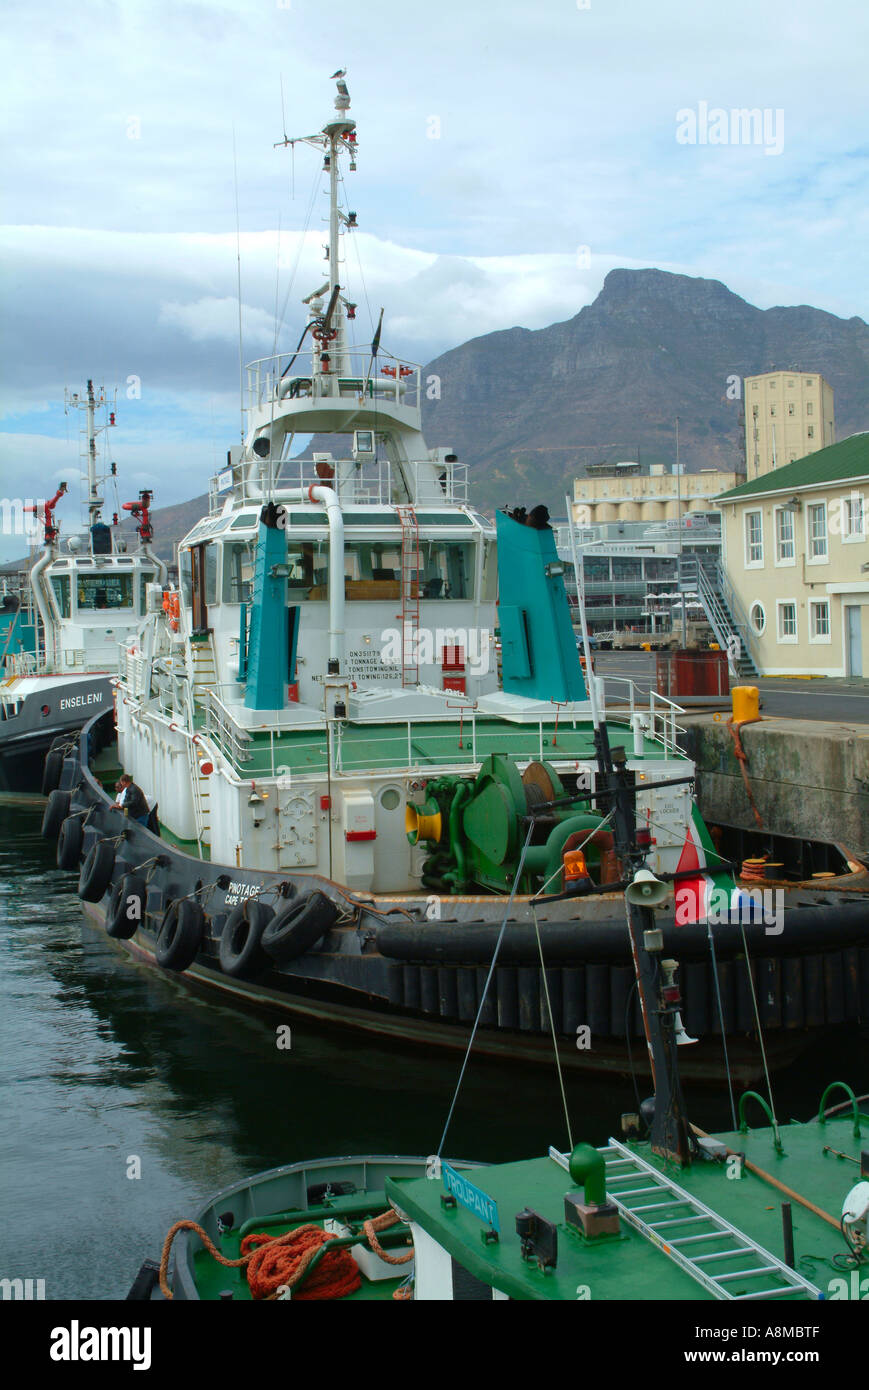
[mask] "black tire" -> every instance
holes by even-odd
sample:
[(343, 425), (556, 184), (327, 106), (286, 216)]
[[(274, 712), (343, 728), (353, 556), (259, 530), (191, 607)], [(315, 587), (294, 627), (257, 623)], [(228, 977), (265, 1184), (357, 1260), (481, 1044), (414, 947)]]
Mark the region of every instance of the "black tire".
[(81, 868), (78, 889), (78, 896), (85, 901), (96, 903), (102, 899), (112, 879), (115, 861), (115, 845), (107, 840), (100, 840), (93, 845)]
[(324, 936), (340, 915), (340, 910), (333, 901), (318, 889), (301, 900), (290, 904), (271, 920), (263, 933), (262, 942), (263, 949), (278, 963), (286, 963), (302, 955)]
[(64, 757), (63, 749), (58, 746), (49, 750), (45, 760), (42, 783), (42, 795), (47, 796), (59, 786), (63, 769)]
[(222, 972), (234, 978), (251, 979), (264, 972), (271, 964), (270, 958), (262, 948), (261, 937), (274, 915), (273, 909), (256, 898), (251, 898), (240, 904), (231, 912), (225, 924), (220, 938), (219, 955)]
[(83, 840), (83, 824), (81, 815), (70, 815), (61, 824), (57, 842), (56, 861), (59, 868), (67, 870), (77, 870), (80, 862)]
[(161, 967), (179, 972), (185, 971), (194, 960), (201, 944), (204, 928), (204, 913), (201, 904), (186, 898), (170, 904), (164, 914), (156, 942), (155, 959)]
[(44, 814), (41, 829), (42, 836), (48, 840), (57, 840), (62, 823), (69, 814), (71, 799), (71, 792), (55, 789), (50, 793)]
[[(110, 909), (106, 919), (106, 932), (115, 939), (126, 940), (133, 937), (144, 917), (147, 898), (147, 886), (144, 877), (138, 874), (132, 873), (123, 876), (116, 885), (113, 892)], [(131, 899), (138, 899), (138, 914), (130, 915)]]

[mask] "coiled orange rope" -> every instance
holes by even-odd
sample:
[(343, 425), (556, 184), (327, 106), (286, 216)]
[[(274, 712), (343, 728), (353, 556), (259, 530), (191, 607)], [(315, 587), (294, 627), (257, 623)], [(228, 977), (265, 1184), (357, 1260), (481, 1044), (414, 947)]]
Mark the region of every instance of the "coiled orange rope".
[[(159, 1271), (160, 1288), (165, 1299), (171, 1300), (175, 1297), (168, 1283), (168, 1268), (172, 1245), (177, 1234), (183, 1230), (193, 1231), (199, 1236), (206, 1250), (216, 1262), (228, 1268), (248, 1267), (246, 1277), (254, 1299), (275, 1299), (278, 1288), (285, 1286), (291, 1289), (297, 1285), (317, 1251), (323, 1244), (336, 1238), (315, 1225), (302, 1226), (274, 1238), (264, 1234), (251, 1234), (243, 1239), (241, 1258), (229, 1259), (218, 1250), (202, 1226), (190, 1220), (181, 1220), (171, 1227), (164, 1242)], [(358, 1267), (348, 1250), (338, 1249), (325, 1255), (303, 1290), (297, 1296), (298, 1300), (340, 1298), (353, 1291), (361, 1285)], [(382, 1223), (384, 1217), (399, 1218), (391, 1211), (374, 1220)]]

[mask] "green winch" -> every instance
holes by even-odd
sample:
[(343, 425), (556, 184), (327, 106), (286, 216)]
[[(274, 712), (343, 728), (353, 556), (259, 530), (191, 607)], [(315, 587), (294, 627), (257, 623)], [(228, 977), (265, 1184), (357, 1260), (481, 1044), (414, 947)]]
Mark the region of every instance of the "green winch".
[(439, 893), (462, 894), (481, 887), (499, 894), (511, 891), (526, 836), (528, 814), (549, 802), (565, 799), (565, 804), (538, 814), (517, 889), (521, 893), (544, 891), (551, 894), (563, 891), (565, 880), (565, 855), (571, 856), (593, 880), (602, 883), (618, 876), (615, 868), (611, 836), (600, 816), (586, 809), (587, 803), (566, 801), (569, 794), (551, 764), (531, 761), (521, 775), (515, 761), (507, 755), (492, 754), (484, 760), (476, 777), (444, 776), (427, 782), (424, 803), (407, 803), (405, 825), (410, 844), (425, 843), (432, 849), (423, 866), (422, 885)]

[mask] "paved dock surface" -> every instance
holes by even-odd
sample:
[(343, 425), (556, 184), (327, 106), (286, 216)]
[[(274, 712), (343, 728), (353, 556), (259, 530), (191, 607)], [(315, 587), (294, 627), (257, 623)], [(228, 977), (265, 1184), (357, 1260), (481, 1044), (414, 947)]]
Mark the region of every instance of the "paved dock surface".
[[(758, 686), (764, 714), (800, 719), (869, 724), (869, 680), (832, 678), (788, 679), (773, 677), (762, 677), (745, 683)], [(595, 655), (595, 671), (601, 677), (627, 677), (633, 680), (641, 690), (648, 691), (655, 680), (655, 654), (643, 652), (600, 652)], [(620, 700), (625, 691), (615, 679), (607, 684), (607, 699)]]

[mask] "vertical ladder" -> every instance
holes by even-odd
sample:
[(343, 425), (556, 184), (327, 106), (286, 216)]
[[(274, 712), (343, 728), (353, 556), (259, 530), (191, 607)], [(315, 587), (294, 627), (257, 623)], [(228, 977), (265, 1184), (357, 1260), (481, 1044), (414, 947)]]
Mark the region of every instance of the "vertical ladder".
[[(606, 1164), (606, 1198), (618, 1208), (619, 1215), (720, 1301), (748, 1301), (796, 1296), (801, 1299), (821, 1299), (821, 1290), (623, 1144), (612, 1138), (598, 1150)], [(550, 1157), (567, 1167), (567, 1157), (550, 1148)]]
[(209, 630), (207, 637), (201, 640), (190, 642), (189, 649), (192, 674), (192, 688), (193, 706), (191, 713), (195, 715), (197, 706), (202, 707), (205, 702), (204, 696), (214, 689), (218, 683), (212, 634)]
[(414, 508), (408, 504), (397, 508), (402, 531), (401, 554), (401, 606), (402, 686), (416, 686), (419, 681), (418, 654), (420, 559), (418, 522)]

